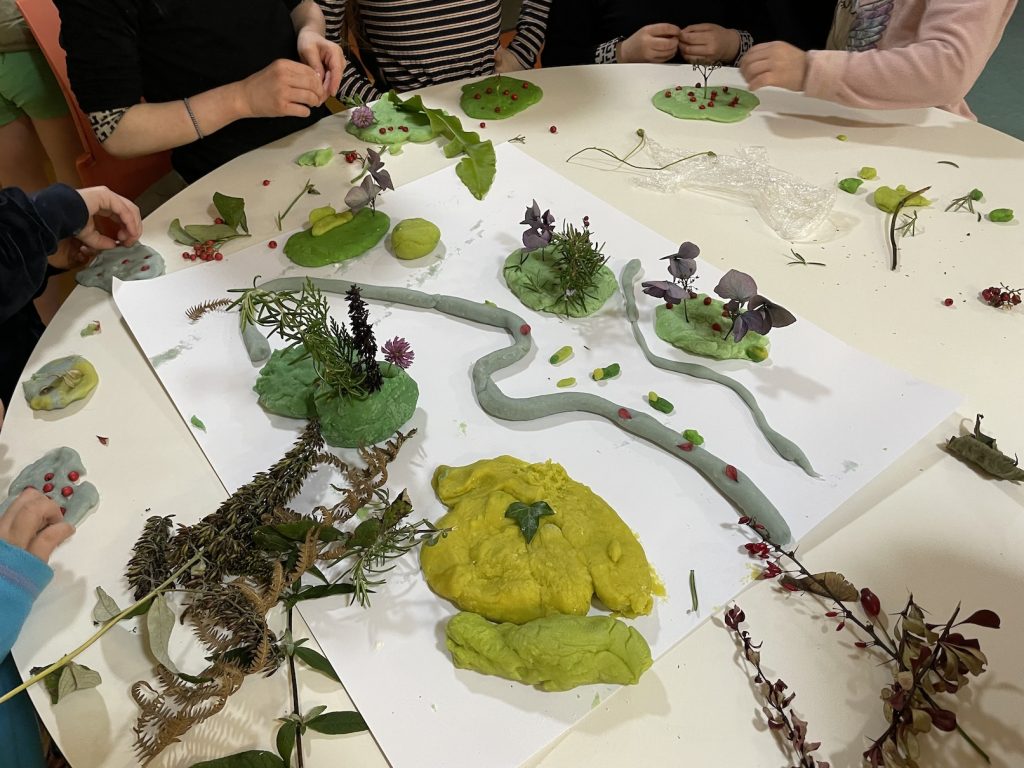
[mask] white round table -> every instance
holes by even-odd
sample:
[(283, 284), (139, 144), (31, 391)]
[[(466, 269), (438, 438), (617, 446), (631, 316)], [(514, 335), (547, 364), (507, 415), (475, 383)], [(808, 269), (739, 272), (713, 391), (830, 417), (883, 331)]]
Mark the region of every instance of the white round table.
[[(1004, 619), (1002, 631), (977, 630), (991, 668), (956, 700), (959, 721), (991, 754), (994, 765), (1024, 765), (1024, 656), (1019, 652), (1024, 572), (1024, 486), (985, 479), (939, 449), (943, 441), (979, 410), (1004, 449), (1024, 450), (1024, 408), (1020, 407), (1024, 308), (1002, 313), (976, 298), (990, 283), (1024, 284), (1024, 229), (940, 211), (949, 200), (979, 186), (992, 206), (1016, 207), (1023, 215), (1024, 142), (937, 110), (861, 112), (771, 89), (760, 93), (762, 104), (746, 121), (732, 125), (678, 121), (653, 109), (649, 97), (661, 87), (696, 80), (689, 67), (622, 65), (540, 70), (528, 75), (546, 91), (543, 102), (514, 119), (490, 123), (481, 133), (497, 142), (522, 134), (524, 151), (673, 241), (709, 242), (729, 222), (728, 264), (772, 284), (772, 297), (846, 342), (918, 377), (964, 394), (963, 408), (802, 541), (801, 553), (811, 569), (844, 571), (859, 585), (869, 585), (893, 611), (909, 592), (940, 621), (961, 601), (966, 609), (992, 608)], [(123, 593), (123, 569), (142, 523), (151, 514), (174, 514), (184, 524), (211, 512), (226, 493), (122, 322), (109, 295), (78, 287), (48, 328), (27, 369), (68, 353), (87, 353), (102, 381), (90, 400), (59, 413), (33, 413), (21, 399), (11, 405), (0, 442), (0, 473), (5, 481), (48, 449), (65, 444), (79, 451), (102, 497), (100, 509), (52, 559), (56, 578), (40, 597), (13, 652), (22, 672), (59, 657), (90, 635), (95, 586)], [(716, 615), (657, 662), (641, 682), (605, 701), (530, 766), (700, 765), (780, 766), (785, 759), (762, 723), (759, 705), (731, 638)], [(639, 194), (626, 170), (610, 172), (598, 162), (564, 160), (586, 145), (629, 151), (641, 126), (662, 143), (725, 152), (752, 145), (767, 146), (772, 165), (826, 185), (869, 165), (879, 169), (884, 184), (930, 185), (938, 206), (921, 219), (924, 231), (903, 241), (900, 270), (890, 272), (885, 217), (859, 197), (839, 193), (833, 218), (842, 225), (795, 249), (828, 267), (787, 266), (791, 245), (775, 235), (752, 209), (694, 193)], [(857, 766), (868, 739), (884, 731), (879, 691), (890, 679), (888, 671), (848, 651), (814, 603), (759, 582), (738, 596), (768, 668), (798, 693), (795, 705), (833, 766)], [(152, 663), (130, 625), (114, 629), (78, 660), (102, 673), (104, 685), (51, 706), (41, 685), (31, 691), (42, 718), (75, 768), (133, 766), (132, 729), (137, 712), (127, 686), (151, 675)], [(255, 241), (274, 236), (274, 218), (310, 174), (291, 162), (299, 151), (329, 145), (341, 150), (358, 144), (341, 131), (341, 115), (231, 162), (178, 195), (145, 220), (145, 241), (165, 254), (170, 271), (189, 267), (166, 234), (170, 220), (205, 221), (214, 190), (255, 189), (268, 177), (275, 194), (247, 194), (247, 216)], [(251, 676), (222, 712), (162, 754), (152, 765), (181, 766), (247, 749), (273, 749), (274, 718), (285, 715), (287, 678), (283, 670), (269, 679)], [(386, 766), (369, 734), (307, 739), (307, 766)], [(983, 764), (955, 733), (924, 738), (923, 765), (973, 766)], [(395, 177), (407, 182), (446, 164), (437, 147), (411, 147), (388, 163)], [(320, 674), (300, 671), (304, 705), (352, 708), (344, 693)], [(459, 114), (457, 83), (423, 90), (425, 102)], [(343, 198), (349, 173), (318, 175), (323, 201)], [(737, 72), (716, 72), (715, 84), (741, 85)], [(79, 330), (96, 319), (103, 333), (83, 340)], [(723, 249), (706, 248), (702, 257), (723, 266)], [(296, 207), (294, 221), (318, 203), (315, 198)]]

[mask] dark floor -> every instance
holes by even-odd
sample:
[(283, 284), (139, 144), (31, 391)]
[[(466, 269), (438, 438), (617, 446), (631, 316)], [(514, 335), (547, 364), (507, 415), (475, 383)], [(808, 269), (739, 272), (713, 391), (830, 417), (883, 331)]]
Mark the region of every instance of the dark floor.
[(968, 103), (981, 122), (1018, 138), (1024, 140), (1024, 102), (1014, 85), (1020, 72), (1024, 71), (1024, 6), (1018, 5), (999, 46), (982, 75), (967, 97)]

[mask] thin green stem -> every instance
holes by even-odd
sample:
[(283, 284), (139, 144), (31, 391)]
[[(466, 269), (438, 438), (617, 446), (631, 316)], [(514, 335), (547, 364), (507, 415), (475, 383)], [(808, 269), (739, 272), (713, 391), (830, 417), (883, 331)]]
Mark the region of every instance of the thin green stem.
[(692, 154), (678, 159), (659, 167), (645, 166), (636, 165), (629, 162), (625, 158), (621, 158), (611, 151), (604, 148), (596, 147), (587, 147), (578, 151), (566, 159), (566, 164), (584, 152), (592, 150), (600, 152), (622, 164), (634, 169), (641, 170), (660, 171), (682, 162), (702, 156), (711, 157), (717, 156), (712, 150), (704, 151)]
[(314, 188), (310, 181), (308, 178), (303, 188), (300, 192), (291, 202), (284, 212), (277, 215), (276, 220), (277, 229), (282, 232), (283, 226), (283, 221), (295, 205), (303, 195), (307, 194), (310, 190)]
[[(297, 718), (301, 718), (302, 714), (300, 708), (297, 680), (294, 658), (294, 654), (288, 654), (288, 666), (293, 708), (293, 712)], [(295, 730), (296, 738), (295, 743), (295, 747), (297, 759), (297, 768), (304, 768), (304, 759), (302, 745), (302, 726), (297, 726)], [(287, 629), (289, 637), (293, 636), (292, 632), (293, 628), (293, 607), (289, 606), (287, 610)]]
[(152, 599), (160, 594), (187, 570), (203, 557), (204, 549), (200, 549), (191, 559), (175, 571), (168, 579), (104, 624), (91, 637), (78, 647), (38, 673), (32, 676), (17, 687), (0, 697), (0, 705), (36, 683), (42, 680), (57, 670), (62, 668), (90, 647), (123, 619), (147, 601)]

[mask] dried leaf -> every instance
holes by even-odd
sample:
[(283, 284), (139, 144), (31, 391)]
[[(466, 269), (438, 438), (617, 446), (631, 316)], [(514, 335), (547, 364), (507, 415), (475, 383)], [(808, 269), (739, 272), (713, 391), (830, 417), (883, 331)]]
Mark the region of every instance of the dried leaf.
[(109, 437), (104, 436), (100, 436), (96, 435), (97, 439), (100, 443), (100, 444), (105, 446), (109, 444)]
[(96, 591), (98, 599), (97, 603), (93, 610), (92, 615), (93, 622), (97, 624), (105, 623), (121, 613), (121, 609), (117, 604), (105, 591), (102, 587), (97, 587)]
[(823, 572), (812, 577), (796, 578), (784, 575), (780, 580), (782, 584), (800, 590), (828, 598), (834, 598), (843, 602), (853, 602), (859, 600), (859, 593), (855, 586), (851, 583), (839, 572)]
[(1000, 617), (993, 611), (987, 609), (983, 609), (975, 612), (961, 622), (961, 624), (968, 623), (990, 628), (996, 629), (1000, 628)]
[[(76, 691), (97, 687), (102, 681), (99, 673), (86, 666), (69, 661), (64, 667), (47, 676), (41, 681), (50, 695), (52, 704), (57, 704), (66, 696)], [(30, 674), (35, 675), (50, 665), (40, 667), (34, 667), (30, 670)]]
[(149, 647), (157, 661), (172, 672), (178, 674), (178, 669), (169, 656), (168, 647), (171, 634), (177, 618), (162, 594), (152, 600), (152, 605), (147, 614), (146, 627), (147, 625)]

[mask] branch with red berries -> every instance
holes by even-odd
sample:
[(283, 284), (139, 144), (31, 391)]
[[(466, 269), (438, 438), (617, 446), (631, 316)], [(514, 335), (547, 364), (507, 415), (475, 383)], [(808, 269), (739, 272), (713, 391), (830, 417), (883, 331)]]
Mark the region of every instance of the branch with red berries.
[(957, 629), (969, 624), (998, 630), (1000, 617), (991, 610), (978, 610), (959, 622), (960, 606), (956, 607), (948, 621), (940, 624), (925, 623), (923, 611), (911, 595), (889, 629), (889, 617), (882, 611), (880, 599), (869, 588), (858, 589), (839, 572), (811, 573), (798, 559), (795, 551), (783, 549), (769, 540), (763, 526), (749, 517), (742, 517), (739, 522), (758, 538), (743, 547), (750, 556), (765, 563), (760, 579), (777, 579), (779, 586), (788, 592), (809, 594), (823, 600), (827, 608), (825, 618), (835, 620), (837, 633), (853, 626), (864, 635), (853, 644), (880, 655), (893, 669), (893, 681), (880, 691), (887, 728), (863, 754), (866, 764), (874, 767), (916, 768), (920, 748), (918, 738), (933, 728), (947, 732), (956, 730), (986, 762), (990, 762), (988, 755), (959, 725), (950, 701), (939, 703), (937, 696), (956, 694), (971, 678), (984, 672), (987, 661), (978, 640), (966, 637)]
[(725, 613), (724, 621), (742, 647), (744, 659), (755, 668), (754, 680), (765, 702), (762, 707), (769, 729), (780, 734), (790, 746), (797, 761), (793, 768), (830, 768), (829, 763), (818, 760), (811, 754), (820, 746), (820, 742), (810, 742), (806, 741), (807, 723), (799, 718), (791, 707), (796, 693), (786, 693), (788, 686), (781, 678), (771, 682), (761, 666), (760, 643), (756, 644), (752, 641), (750, 633), (740, 626), (745, 620), (745, 613), (735, 605)]

